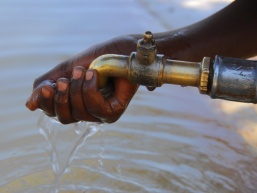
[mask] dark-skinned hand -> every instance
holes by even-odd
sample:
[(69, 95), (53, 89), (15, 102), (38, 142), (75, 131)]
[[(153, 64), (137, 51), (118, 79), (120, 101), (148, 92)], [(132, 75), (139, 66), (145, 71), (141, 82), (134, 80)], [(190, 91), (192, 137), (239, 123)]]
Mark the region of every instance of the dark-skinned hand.
[[(131, 51), (136, 51), (136, 46), (138, 39), (142, 38), (142, 35), (129, 35), (118, 37), (103, 43), (93, 46), (82, 53), (58, 65), (53, 69), (35, 80), (32, 94), (25, 105), (32, 111), (38, 108), (42, 109), (48, 116), (57, 116), (61, 123), (66, 124), (76, 122), (81, 120), (85, 121), (114, 122), (123, 114), (139, 86), (128, 83), (125, 79), (117, 78), (113, 78), (114, 86), (114, 94), (106, 100), (104, 100), (97, 87), (98, 76), (96, 71), (89, 71), (87, 70), (92, 61), (99, 56), (105, 54), (115, 54), (130, 55)], [(238, 0), (211, 16), (201, 21), (194, 24), (177, 30), (154, 34), (158, 53), (163, 54), (169, 59), (175, 59), (189, 61), (201, 61), (204, 56), (208, 56), (212, 58), (216, 55), (220, 55), (238, 58), (247, 58), (255, 56), (257, 52), (257, 48), (256, 44), (257, 40), (257, 28), (256, 24), (257, 18), (256, 9), (257, 1), (253, 0), (245, 1)], [(155, 89), (150, 87), (149, 90)]]
[(82, 121), (99, 122), (103, 122), (112, 123), (118, 120), (126, 109), (130, 101), (138, 89), (138, 85), (130, 84), (126, 79), (118, 78), (113, 78), (114, 92), (112, 96), (105, 100), (102, 95), (98, 90), (98, 73), (94, 70), (87, 70), (92, 61), (99, 56), (106, 54), (117, 54), (130, 55), (131, 52), (136, 50), (137, 39), (132, 36), (121, 36), (108, 41), (91, 47), (85, 51), (68, 60), (61, 63), (51, 70), (38, 78), (34, 82), (33, 91), (26, 104), (29, 109), (33, 111), (39, 108), (47, 115), (51, 117), (56, 116), (61, 123), (66, 124)]

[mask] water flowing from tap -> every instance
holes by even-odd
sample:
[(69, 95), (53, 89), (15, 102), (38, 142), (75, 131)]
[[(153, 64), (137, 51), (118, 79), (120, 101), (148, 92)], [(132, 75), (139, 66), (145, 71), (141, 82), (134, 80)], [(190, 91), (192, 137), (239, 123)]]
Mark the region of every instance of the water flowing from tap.
[(102, 124), (82, 122), (77, 123), (68, 125), (63, 125), (55, 118), (50, 118), (42, 114), (38, 122), (38, 128), (40, 133), (44, 136), (48, 143), (50, 147), (51, 155), (51, 160), (52, 168), (55, 174), (55, 185), (53, 193), (58, 193), (59, 191), (61, 180), (64, 174), (70, 172), (70, 165), (73, 160), (78, 149), (83, 145), (87, 138), (91, 137), (99, 131), (100, 131), (102, 135), (101, 140), (101, 149), (99, 154), (100, 158), (98, 161), (102, 167), (103, 163), (102, 159), (104, 151), (104, 134), (103, 126)]

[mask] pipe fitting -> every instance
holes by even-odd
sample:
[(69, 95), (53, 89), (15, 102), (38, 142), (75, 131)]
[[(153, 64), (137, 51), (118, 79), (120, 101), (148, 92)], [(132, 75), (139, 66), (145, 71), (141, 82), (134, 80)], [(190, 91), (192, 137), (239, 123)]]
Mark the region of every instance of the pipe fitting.
[(216, 98), (234, 101), (252, 103), (257, 103), (257, 61), (238, 59), (220, 56), (216, 56), (215, 61), (213, 67), (214, 72), (213, 75), (213, 79), (210, 91), (210, 97), (214, 99)]
[(149, 65), (153, 63), (155, 61), (157, 49), (155, 41), (153, 38), (153, 34), (149, 31), (148, 31), (144, 33), (143, 38), (144, 39), (140, 39), (137, 44), (137, 53), (136, 58), (139, 62), (141, 64), (145, 65)]
[(163, 83), (172, 84), (176, 84), (184, 86), (194, 86), (198, 87), (200, 82), (201, 77), (201, 67), (202, 63), (195, 62), (191, 62), (172, 60), (166, 60), (164, 56), (160, 54), (156, 54), (157, 50), (156, 44), (154, 40), (151, 32), (147, 32), (144, 34), (144, 38), (139, 40), (137, 46), (137, 52), (132, 52), (130, 56), (118, 55), (111, 54), (103, 55), (94, 60), (90, 65), (89, 69), (97, 69), (99, 76), (99, 88), (103, 88), (107, 85), (107, 81), (109, 77), (117, 77), (126, 78), (130, 83), (135, 84), (147, 86), (160, 87)]
[(99, 77), (98, 84), (99, 88), (104, 88), (107, 84), (109, 78), (112, 77), (116, 77), (127, 78), (128, 66), (128, 61), (129, 57), (124, 55), (106, 54), (108, 55), (103, 55), (97, 58), (90, 64), (89, 69), (96, 69), (98, 72)]
[(143, 39), (139, 40), (137, 46), (137, 52), (132, 52), (130, 56), (118, 55), (111, 54), (100, 56), (92, 62), (89, 68), (97, 70), (99, 75), (99, 89), (105, 98), (107, 98), (112, 94), (113, 90), (108, 81), (109, 77), (117, 77), (126, 78), (130, 83), (147, 86), (159, 87), (166, 83), (167, 84), (174, 84), (183, 86), (189, 86), (198, 87), (201, 94), (208, 94), (212, 98), (216, 98), (235, 101), (257, 103), (257, 62), (253, 61), (216, 56), (214, 63), (208, 56), (203, 58), (202, 62), (191, 62), (165, 59), (163, 55), (157, 54), (157, 47), (151, 32), (145, 32)]

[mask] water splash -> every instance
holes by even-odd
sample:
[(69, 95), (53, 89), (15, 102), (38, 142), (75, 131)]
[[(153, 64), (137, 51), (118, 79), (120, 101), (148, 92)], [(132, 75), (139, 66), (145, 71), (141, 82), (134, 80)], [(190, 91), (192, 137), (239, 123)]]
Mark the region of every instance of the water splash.
[(92, 123), (80, 122), (73, 124), (67, 125), (63, 125), (55, 118), (50, 118), (43, 114), (42, 114), (38, 122), (38, 127), (39, 131), (46, 139), (49, 144), (51, 151), (51, 158), (52, 168), (55, 174), (55, 187), (53, 191), (55, 193), (59, 193), (60, 183), (62, 178), (64, 174), (70, 172), (70, 165), (72, 161), (75, 157), (75, 155), (79, 148), (83, 145), (87, 138), (91, 137), (99, 131), (100, 131), (102, 135), (101, 139), (101, 150), (99, 154), (100, 156), (99, 162), (102, 167), (104, 162), (102, 161), (104, 150), (104, 130), (102, 124)]
[(100, 159), (99, 157), (98, 161), (101, 167), (105, 166), (104, 165), (103, 161), (104, 157), (104, 153), (105, 149), (104, 147), (105, 131), (102, 124), (101, 126), (100, 124), (99, 129), (99, 130), (101, 134), (101, 142), (99, 155)]

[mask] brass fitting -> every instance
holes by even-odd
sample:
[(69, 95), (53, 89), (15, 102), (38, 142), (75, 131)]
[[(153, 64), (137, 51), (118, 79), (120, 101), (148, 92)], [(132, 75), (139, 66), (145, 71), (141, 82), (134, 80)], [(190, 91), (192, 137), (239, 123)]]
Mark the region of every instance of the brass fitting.
[(109, 77), (119, 77), (126, 78), (130, 83), (148, 86), (160, 87), (163, 83), (172, 84), (176, 84), (184, 86), (193, 86), (198, 87), (202, 93), (206, 92), (206, 87), (208, 83), (208, 64), (209, 58), (204, 58), (202, 63), (195, 62), (191, 62), (172, 60), (166, 60), (164, 56), (160, 54), (156, 54), (157, 50), (157, 47), (151, 32), (148, 31), (144, 33), (143, 39), (138, 40), (137, 48), (137, 52), (132, 52), (130, 56), (118, 55), (110, 54), (101, 56), (94, 60), (91, 64), (89, 68), (97, 70), (99, 75), (99, 87), (102, 88), (106, 85)]
[(200, 77), (199, 90), (201, 94), (206, 94), (208, 89), (208, 85), (209, 73), (210, 64), (211, 62), (210, 57), (204, 57), (201, 64), (200, 75)]
[(143, 39), (140, 39), (137, 44), (137, 53), (136, 57), (140, 64), (148, 65), (153, 63), (155, 61), (156, 55), (157, 50), (155, 41), (153, 38), (153, 34), (149, 31), (148, 31), (144, 33)]
[[(206, 94), (211, 95), (212, 98), (219, 98), (228, 100), (257, 103), (257, 62), (253, 61), (249, 62), (248, 60), (234, 59), (217, 56), (214, 62), (214, 66), (212, 66), (212, 62), (209, 57), (204, 57), (202, 62), (191, 62), (165, 59), (164, 55), (157, 54), (157, 46), (153, 38), (153, 34), (148, 31), (144, 34), (143, 39), (138, 40), (137, 48), (137, 52), (132, 52), (130, 56), (118, 55), (114, 55), (112, 54), (100, 56), (92, 62), (89, 68), (97, 70), (99, 75), (99, 89), (107, 99), (112, 94), (112, 90), (110, 84), (107, 84), (109, 77), (117, 77), (126, 78), (130, 83), (147, 86), (159, 87), (166, 83), (167, 84), (174, 84), (183, 86), (189, 86), (198, 87), (201, 94)], [(241, 68), (243, 71), (238, 72)], [(249, 78), (245, 78), (246, 74)], [(246, 92), (245, 96), (242, 92)], [(210, 72), (211, 69), (213, 73)]]
[(183, 86), (192, 86), (199, 87), (201, 93), (205, 93), (207, 88), (208, 80), (208, 64), (209, 58), (204, 58), (202, 63), (195, 62), (191, 62), (172, 60), (166, 60), (164, 56), (160, 54), (156, 54), (157, 50), (156, 44), (153, 38), (153, 34), (148, 31), (144, 33), (143, 39), (138, 40), (137, 48), (137, 52), (132, 52), (130, 56), (118, 55), (110, 54), (101, 56), (94, 60), (90, 65), (89, 69), (97, 69), (99, 76), (99, 88), (102, 89), (106, 86), (109, 77), (117, 77), (126, 78), (130, 83), (135, 84), (147, 86), (160, 87), (165, 83), (170, 84), (177, 84)]
[(106, 86), (109, 77), (118, 77), (127, 78), (127, 76), (129, 56), (122, 55), (108, 54), (107, 55), (103, 55), (97, 58), (90, 64), (89, 69), (96, 69), (98, 72), (99, 78), (98, 82), (99, 88), (102, 88)]

